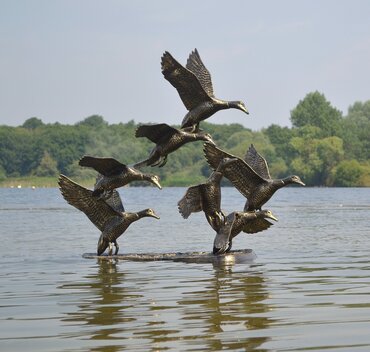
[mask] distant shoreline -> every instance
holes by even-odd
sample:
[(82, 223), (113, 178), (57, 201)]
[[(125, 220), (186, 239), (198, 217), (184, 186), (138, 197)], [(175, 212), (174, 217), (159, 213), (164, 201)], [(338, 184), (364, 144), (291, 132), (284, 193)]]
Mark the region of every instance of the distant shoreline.
[[(38, 188), (58, 188), (58, 177), (42, 177), (31, 176), (27, 177), (23, 177), (7, 178), (1, 181), (0, 182), (0, 188), (29, 188), (33, 189)], [(79, 178), (69, 177), (74, 181), (79, 184), (87, 188), (92, 189), (95, 183), (95, 178)], [(185, 187), (182, 179), (181, 183), (174, 180), (167, 180), (167, 182), (161, 182), (163, 187)], [(149, 187), (142, 183), (132, 183), (125, 187)], [(189, 180), (189, 186), (194, 185)]]
[[(58, 177), (18, 177), (16, 178), (8, 178), (4, 180), (0, 181), (0, 188), (36, 189), (39, 188), (58, 188)], [(87, 188), (92, 189), (95, 182), (95, 178), (83, 179), (75, 178), (71, 177), (74, 181), (83, 186)], [(189, 187), (178, 183), (169, 181), (162, 184), (165, 187)], [(125, 187), (148, 187), (141, 183), (137, 183), (136, 186), (132, 184)], [(336, 186), (331, 187), (325, 186), (307, 186), (304, 188), (312, 187), (316, 188), (320, 187), (331, 188), (339, 188)], [(349, 187), (338, 187), (341, 188), (367, 188), (367, 186), (362, 187), (356, 186), (358, 187), (353, 186)], [(229, 185), (225, 185), (225, 187), (229, 187)], [(190, 187), (194, 184), (189, 184)]]

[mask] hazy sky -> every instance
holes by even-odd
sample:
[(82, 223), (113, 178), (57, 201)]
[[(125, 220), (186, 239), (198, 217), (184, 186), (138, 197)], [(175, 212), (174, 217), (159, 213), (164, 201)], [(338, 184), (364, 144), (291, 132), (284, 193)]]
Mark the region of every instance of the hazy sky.
[(92, 0), (0, 0), (0, 124), (21, 125), (27, 118), (35, 116), (47, 123), (54, 122), (73, 124), (93, 114), (101, 114), (108, 123), (126, 122), (132, 119), (138, 122), (165, 122), (179, 125), (186, 111), (176, 91), (163, 77), (160, 68), (160, 57), (167, 50), (184, 65), (190, 52), (196, 47), (212, 76), (215, 95), (224, 100), (244, 100), (250, 112), (249, 117), (238, 110), (222, 111), (210, 118), (208, 122), (221, 123), (237, 122), (255, 130), (274, 124), (290, 126), (290, 112), (307, 93), (318, 90), (336, 107), (345, 113), (355, 101), (370, 100), (370, 1), (327, 1), (291, 1), (175, 0), (138, 1)]

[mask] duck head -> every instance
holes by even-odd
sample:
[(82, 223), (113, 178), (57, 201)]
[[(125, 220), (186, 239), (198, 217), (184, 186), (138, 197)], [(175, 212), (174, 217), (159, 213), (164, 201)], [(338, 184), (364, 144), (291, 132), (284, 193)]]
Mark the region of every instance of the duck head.
[(156, 175), (150, 175), (149, 180), (149, 181), (160, 189), (162, 189), (162, 185), (161, 187), (159, 180), (160, 181), (159, 177)]
[(246, 107), (244, 103), (241, 101), (230, 101), (228, 104), (229, 107), (232, 108), (238, 109), (242, 111), (247, 114), (249, 114), (249, 112)]
[(198, 131), (200, 132), (196, 133), (197, 137), (197, 139), (202, 140), (209, 143), (213, 145), (215, 145), (214, 140), (213, 142), (212, 136), (208, 133), (203, 132), (205, 131)]
[(145, 209), (145, 210), (141, 212), (142, 217), (152, 217), (157, 219), (161, 219), (160, 218), (154, 211), (155, 210), (148, 208), (150, 209)]
[(263, 216), (262, 217), (271, 219), (275, 221), (278, 221), (278, 218), (275, 217), (273, 213), (269, 210), (262, 210), (257, 213), (259, 213)]
[(291, 184), (293, 183), (298, 184), (304, 186), (305, 186), (305, 182), (304, 184), (302, 180), (301, 180), (299, 176), (293, 175), (285, 179), (283, 179), (284, 184)]

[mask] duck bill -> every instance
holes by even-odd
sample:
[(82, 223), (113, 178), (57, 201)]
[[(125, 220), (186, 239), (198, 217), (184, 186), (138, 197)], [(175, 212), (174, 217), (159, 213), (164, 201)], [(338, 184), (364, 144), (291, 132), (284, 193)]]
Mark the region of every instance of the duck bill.
[(249, 115), (249, 113), (248, 109), (242, 106), (241, 106), (238, 108), (246, 114)]
[(305, 186), (305, 183), (301, 181), (297, 181), (296, 183), (301, 185), (304, 186)]
[(157, 214), (153, 214), (150, 216), (156, 219), (160, 219), (160, 218)]
[(269, 218), (275, 221), (278, 221), (278, 217), (277, 219), (274, 215), (270, 214)]
[(154, 185), (158, 188), (161, 189), (162, 189), (162, 187), (158, 181), (157, 180), (153, 180)]

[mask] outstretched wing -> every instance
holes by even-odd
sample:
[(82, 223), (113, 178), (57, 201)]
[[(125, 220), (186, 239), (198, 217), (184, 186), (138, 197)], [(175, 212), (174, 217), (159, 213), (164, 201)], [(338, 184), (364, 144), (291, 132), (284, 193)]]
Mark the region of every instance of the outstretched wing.
[(127, 172), (127, 166), (121, 163), (113, 158), (103, 158), (88, 156), (84, 156), (80, 159), (79, 164), (81, 166), (90, 167), (94, 169), (101, 174), (105, 176), (110, 176), (119, 174), (123, 172)]
[(161, 61), (162, 74), (164, 75), (165, 79), (169, 81), (176, 89), (187, 110), (191, 110), (200, 104), (206, 101), (211, 101), (210, 97), (198, 79), (195, 73), (184, 67), (174, 59), (170, 53), (166, 51), (163, 55)]
[(160, 124), (150, 125), (142, 125), (137, 128), (135, 134), (136, 137), (145, 137), (149, 139), (151, 141), (156, 144), (161, 144), (165, 143), (174, 135), (178, 133), (178, 130), (164, 123)]
[(186, 219), (190, 216), (191, 213), (200, 211), (203, 209), (202, 204), (202, 200), (200, 190), (200, 185), (197, 186), (189, 187), (184, 196), (178, 203), (178, 208), (181, 215)]
[(65, 199), (68, 203), (81, 211), (85, 213), (92, 223), (102, 232), (104, 228), (104, 225), (114, 217), (121, 215), (110, 206), (102, 199), (93, 196), (92, 191), (85, 188), (74, 182), (64, 175), (60, 175), (58, 182), (62, 194)]
[(240, 158), (226, 152), (209, 143), (204, 143), (204, 151), (207, 161), (212, 168), (215, 169), (217, 168), (221, 160), (225, 158), (232, 158), (236, 160), (231, 163), (224, 166), (223, 175), (232, 182), (232, 183), (237, 189), (242, 194), (247, 198), (249, 197), (252, 191), (262, 183), (265, 182), (245, 161)]
[(186, 68), (195, 74), (204, 90), (207, 94), (208, 96), (213, 97), (214, 97), (213, 87), (210, 73), (203, 63), (197, 50), (196, 48), (189, 56), (188, 60), (187, 61)]
[(271, 179), (268, 166), (266, 160), (258, 153), (253, 144), (251, 144), (251, 145), (247, 151), (245, 157), (245, 161), (250, 165), (253, 170), (263, 178), (268, 180)]
[(249, 234), (257, 233), (268, 229), (268, 228), (274, 224), (263, 218), (255, 218), (257, 219), (249, 220), (244, 226), (242, 231)]
[(112, 189), (114, 190), (108, 192), (108, 194), (104, 199), (107, 204), (116, 211), (122, 213), (120, 212), (125, 212), (125, 210), (120, 196), (117, 190), (116, 189)]

